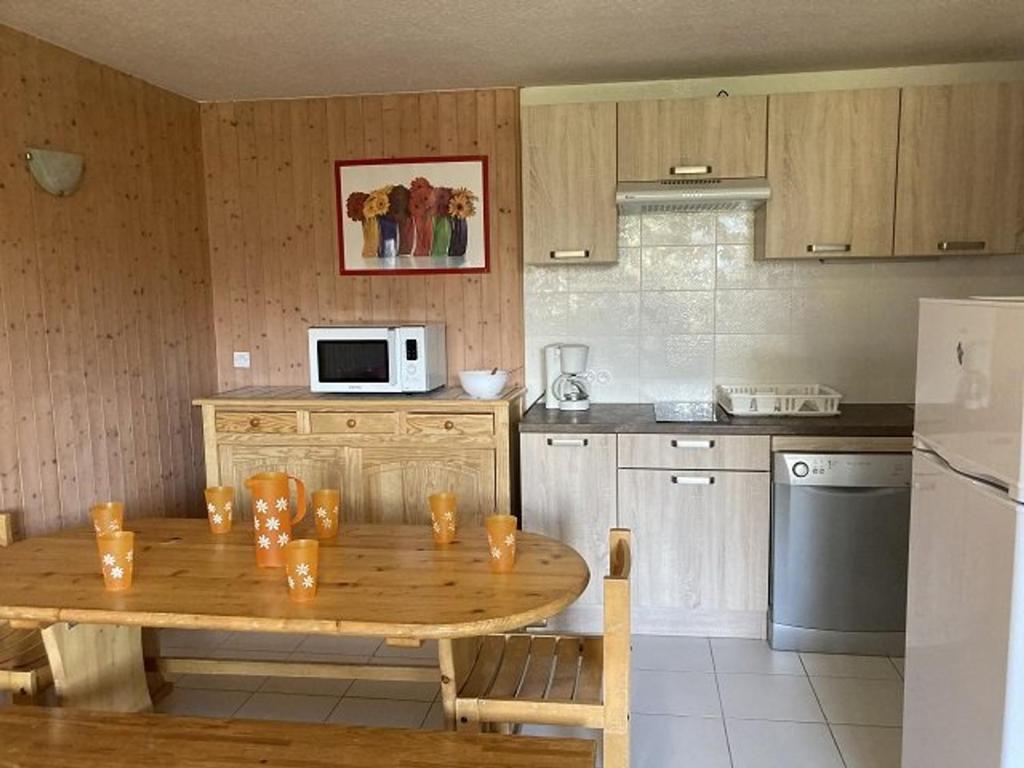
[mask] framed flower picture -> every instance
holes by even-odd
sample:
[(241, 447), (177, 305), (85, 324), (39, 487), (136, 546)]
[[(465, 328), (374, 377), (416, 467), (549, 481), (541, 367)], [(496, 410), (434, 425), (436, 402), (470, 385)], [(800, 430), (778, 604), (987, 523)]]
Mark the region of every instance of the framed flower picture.
[(486, 156), (449, 156), (425, 158), (385, 158), (335, 162), (335, 177), (341, 274), (412, 274), (485, 272), (489, 270), (489, 242)]

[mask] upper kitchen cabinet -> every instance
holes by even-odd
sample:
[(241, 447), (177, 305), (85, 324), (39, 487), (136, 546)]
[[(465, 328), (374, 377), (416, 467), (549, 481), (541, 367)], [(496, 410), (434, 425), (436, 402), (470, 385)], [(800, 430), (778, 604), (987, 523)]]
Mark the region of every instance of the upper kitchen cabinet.
[(900, 256), (977, 253), (1002, 254), (1024, 252), (1024, 83), (991, 83), (964, 85), (903, 88), (899, 140), (899, 165), (896, 201), (895, 254)]
[(765, 258), (876, 257), (893, 255), (893, 214), (896, 183), (900, 98), (899, 88), (773, 95), (769, 99), (768, 145), (768, 177), (773, 194), (766, 206), (763, 254)]
[(612, 262), (617, 260), (617, 223), (615, 203), (616, 166), (616, 104), (608, 102), (533, 106), (523, 108), (521, 123), (523, 155), (524, 260), (534, 264)]
[(767, 101), (765, 95), (620, 102), (618, 106), (618, 179), (622, 181), (646, 181), (670, 178), (745, 178), (765, 176)]

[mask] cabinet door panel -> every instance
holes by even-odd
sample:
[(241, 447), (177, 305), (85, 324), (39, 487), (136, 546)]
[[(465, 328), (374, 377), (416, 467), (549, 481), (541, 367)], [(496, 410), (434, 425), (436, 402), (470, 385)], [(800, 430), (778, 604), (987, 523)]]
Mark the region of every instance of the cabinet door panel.
[(521, 435), (522, 525), (524, 530), (543, 534), (567, 543), (579, 552), (587, 562), (591, 573), (590, 584), (574, 606), (599, 606), (602, 602), (602, 576), (607, 572), (608, 530), (616, 525), (616, 436), (612, 434), (545, 434), (528, 433)]
[(895, 237), (895, 255), (928, 255), (948, 253), (1024, 253), (1024, 83), (986, 83), (965, 85), (913, 87), (902, 89)]
[(345, 521), (400, 524), (427, 524), (430, 519), (427, 497), (433, 493), (449, 490), (457, 493), (459, 525), (482, 525), (484, 516), (494, 513), (495, 497), (495, 453), (489, 449), (426, 448), (411, 446), (390, 445), (382, 448), (352, 448), (353, 460), (359, 467), (358, 481), (352, 486)]
[(235, 490), (235, 509), (242, 519), (250, 519), (252, 515), (250, 494), (245, 487), (245, 480), (258, 473), (268, 471), (284, 471), (300, 479), (305, 484), (308, 496), (317, 488), (340, 488), (342, 492), (342, 515), (348, 510), (349, 502), (347, 496), (355, 480), (355, 464), (351, 449), (331, 446), (320, 447), (310, 446), (249, 446), (237, 444), (221, 444), (218, 455), (221, 484), (234, 486)]
[[(736, 97), (630, 101), (618, 103), (618, 179), (626, 182), (672, 178), (738, 178), (761, 177), (765, 175), (766, 117), (767, 99), (763, 96), (741, 96)], [(684, 173), (673, 173), (673, 169)]]
[(633, 562), (635, 630), (760, 637), (764, 635), (768, 597), (770, 481), (768, 472), (719, 472), (644, 470), (619, 470), (619, 525), (633, 529), (635, 554)]
[(549, 264), (564, 261), (568, 263), (612, 262), (617, 260), (617, 221), (615, 204), (616, 110), (614, 103), (527, 106), (522, 112), (524, 257), (526, 262)]
[(889, 256), (893, 250), (893, 225), (900, 95), (899, 88), (774, 95), (769, 98), (768, 147), (768, 176), (773, 192), (766, 208), (765, 256), (769, 258), (819, 258)]

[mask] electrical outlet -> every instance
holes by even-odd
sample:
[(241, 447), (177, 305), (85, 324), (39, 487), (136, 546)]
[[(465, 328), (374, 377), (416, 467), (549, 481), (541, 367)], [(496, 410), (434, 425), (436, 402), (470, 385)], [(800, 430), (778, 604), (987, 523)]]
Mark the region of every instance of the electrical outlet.
[(251, 361), (249, 352), (246, 351), (242, 352), (233, 352), (233, 366), (237, 369), (246, 369), (250, 368)]

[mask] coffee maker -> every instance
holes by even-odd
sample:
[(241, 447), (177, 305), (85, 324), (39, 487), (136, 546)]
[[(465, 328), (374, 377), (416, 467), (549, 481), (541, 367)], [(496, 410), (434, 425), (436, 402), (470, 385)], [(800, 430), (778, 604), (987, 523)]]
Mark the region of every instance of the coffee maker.
[(545, 347), (545, 408), (569, 411), (584, 411), (590, 408), (589, 390), (585, 376), (589, 347), (583, 344), (553, 344)]

